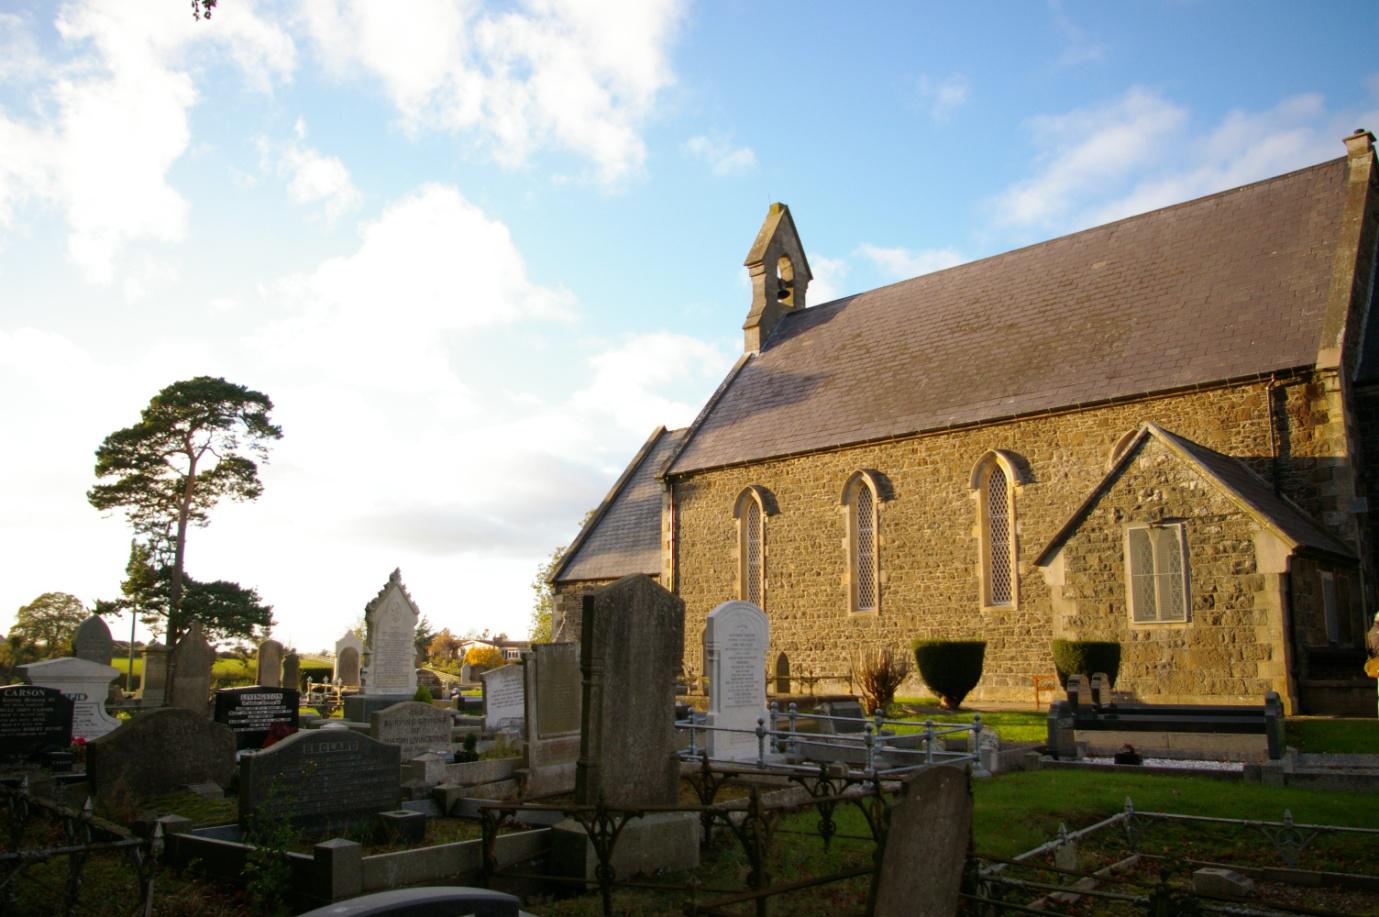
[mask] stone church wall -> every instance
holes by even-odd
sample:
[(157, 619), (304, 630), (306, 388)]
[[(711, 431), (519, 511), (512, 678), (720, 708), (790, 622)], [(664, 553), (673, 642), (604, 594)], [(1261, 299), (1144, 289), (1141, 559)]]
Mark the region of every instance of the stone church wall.
[[(677, 571), (675, 589), (686, 602), (686, 664), (702, 669), (700, 636), (708, 610), (735, 595), (737, 543), (733, 506), (742, 489), (755, 483), (771, 492), (780, 511), (766, 522), (766, 608), (771, 624), (770, 659), (784, 651), (795, 675), (845, 674), (853, 649), (882, 645), (908, 652), (914, 637), (987, 638), (986, 674), (973, 699), (1029, 701), (1031, 676), (1052, 672), (1050, 642), (1055, 633), (1050, 592), (1032, 561), (1105, 474), (1113, 444), (1145, 420), (1245, 462), (1307, 510), (1343, 531), (1353, 518), (1338, 511), (1331, 475), (1345, 461), (1334, 397), (1323, 380), (1302, 376), (1278, 381), (1263, 380), (1157, 398), (1024, 419), (691, 474), (675, 480)], [(975, 462), (993, 448), (1014, 451), (1028, 467), (1031, 480), (1016, 488), (1018, 591), (1015, 606), (983, 608), (980, 602), (976, 501), (967, 484)], [(879, 507), (880, 611), (849, 615), (846, 590), (845, 519), (839, 496), (850, 474), (865, 467), (881, 472), (892, 494)], [(1267, 651), (1252, 640), (1200, 658), (1219, 669), (1213, 676), (1252, 689), (1237, 672)], [(1119, 561), (1102, 570), (1108, 582), (1124, 579)]]
[[(1274, 539), (1225, 495), (1156, 440), (1145, 441), (1124, 473), (1102, 494), (1075, 533), (1064, 544), (1061, 558), (1063, 585), (1053, 587), (1055, 636), (1120, 641), (1123, 655), (1116, 690), (1133, 692), (1140, 700), (1171, 703), (1258, 703), (1268, 690), (1289, 694), (1281, 599), (1285, 585), (1284, 571), (1270, 561), (1280, 552), (1256, 549), (1261, 539)], [(1158, 522), (1166, 519), (1185, 522), (1190, 606), (1187, 622), (1131, 623), (1128, 607), (1124, 545), (1126, 524)]]

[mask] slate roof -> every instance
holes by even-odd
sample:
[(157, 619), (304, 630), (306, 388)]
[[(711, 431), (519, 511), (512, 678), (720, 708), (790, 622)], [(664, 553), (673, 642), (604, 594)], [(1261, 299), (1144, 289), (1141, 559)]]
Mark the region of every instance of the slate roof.
[(1278, 494), (1242, 461), (1215, 451), (1171, 432), (1153, 423), (1145, 423), (1108, 472), (1034, 561), (1036, 566), (1048, 565), (1070, 535), (1076, 531), (1098, 499), (1134, 459), (1135, 454), (1147, 437), (1154, 437), (1168, 448), (1170, 452), (1193, 467), (1245, 512), (1288, 544), (1291, 549), (1331, 555), (1352, 561), (1356, 559), (1353, 551), (1323, 529), (1295, 504)]
[(661, 572), (661, 522), (663, 486), (656, 475), (682, 440), (686, 430), (666, 431), (662, 426), (652, 433), (575, 539), (550, 577), (552, 583), (616, 578), (633, 573), (657, 575)]
[(1344, 198), (1346, 161), (1342, 159), (785, 315), (761, 351), (736, 369), (696, 422), (684, 447), (664, 471), (675, 474), (804, 452), (1315, 365)]

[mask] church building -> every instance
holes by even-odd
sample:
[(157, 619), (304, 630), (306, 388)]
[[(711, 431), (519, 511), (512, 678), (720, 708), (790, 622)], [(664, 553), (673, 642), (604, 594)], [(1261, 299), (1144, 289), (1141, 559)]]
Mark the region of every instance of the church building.
[(1379, 191), (1372, 134), (1360, 130), (1345, 139), (1345, 156), (1299, 171), (826, 303), (808, 306), (810, 266), (789, 208), (773, 203), (746, 259), (753, 295), (745, 320), (743, 353), (690, 427), (652, 433), (552, 573), (558, 633), (578, 634), (580, 596), (629, 572), (651, 574), (686, 602), (686, 669), (699, 671), (703, 624), (710, 609), (731, 598), (753, 601), (769, 615), (772, 666), (793, 685), (844, 677), (856, 649), (883, 646), (908, 654), (915, 637), (987, 640), (983, 677), (971, 699), (1030, 702), (1032, 678), (1052, 673), (1054, 639), (1116, 640), (1123, 649), (1118, 689), (1145, 701), (1251, 703), (1276, 690), (1290, 712), (1373, 712), (1373, 682), (1363, 676), (1365, 622), (1376, 605), (1374, 506), (1379, 495), (1379, 329), (1374, 311)]

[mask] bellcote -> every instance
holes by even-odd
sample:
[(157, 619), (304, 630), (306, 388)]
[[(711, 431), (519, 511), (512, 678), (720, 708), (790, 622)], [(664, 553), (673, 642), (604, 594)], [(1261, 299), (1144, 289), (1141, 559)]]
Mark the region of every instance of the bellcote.
[(744, 262), (751, 278), (752, 292), (751, 309), (743, 326), (745, 352), (758, 352), (783, 314), (805, 309), (807, 288), (812, 277), (804, 251), (788, 207), (781, 203), (773, 203)]

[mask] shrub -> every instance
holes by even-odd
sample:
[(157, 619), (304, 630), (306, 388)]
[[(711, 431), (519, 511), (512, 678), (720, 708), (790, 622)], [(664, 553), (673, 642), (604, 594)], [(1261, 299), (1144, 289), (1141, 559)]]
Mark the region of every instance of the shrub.
[(953, 710), (959, 708), (963, 700), (981, 679), (986, 641), (970, 641), (918, 639), (913, 644), (918, 671), (925, 684), (938, 695), (941, 708)]
[(853, 675), (862, 695), (863, 708), (872, 713), (878, 710), (884, 711), (893, 702), (896, 691), (909, 674), (910, 666), (908, 658), (902, 654), (894, 653), (889, 647), (859, 651), (852, 664)]
[(489, 669), (500, 667), (506, 662), (502, 654), (496, 647), (484, 645), (477, 645), (470, 648), (465, 656), (464, 661), (474, 667), (482, 667)]
[(1107, 674), (1110, 685), (1114, 686), (1118, 675), (1121, 652), (1120, 643), (1113, 641), (1070, 640), (1054, 640), (1052, 644), (1053, 659), (1058, 679), (1062, 687), (1066, 688), (1068, 677), (1075, 674), (1089, 675), (1099, 673)]
[(413, 699), (415, 701), (429, 704), (433, 701), (433, 697), (429, 689), (424, 685), (418, 687)]

